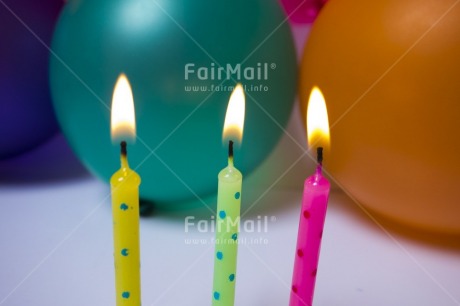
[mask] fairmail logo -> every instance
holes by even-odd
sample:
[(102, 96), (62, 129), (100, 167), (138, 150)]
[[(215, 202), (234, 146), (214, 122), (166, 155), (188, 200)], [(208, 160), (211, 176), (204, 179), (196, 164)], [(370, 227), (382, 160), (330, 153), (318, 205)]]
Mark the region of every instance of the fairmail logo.
[(258, 80), (256, 81), (268, 80), (270, 71), (276, 69), (276, 63), (257, 63), (256, 66), (248, 66), (244, 67), (240, 64), (227, 64), (222, 66), (211, 63), (209, 67), (198, 66), (194, 63), (187, 63), (184, 67), (184, 74), (185, 80), (189, 80), (192, 78), (205, 81), (206, 80), (216, 80), (221, 81), (226, 80), (247, 81), (251, 81)]

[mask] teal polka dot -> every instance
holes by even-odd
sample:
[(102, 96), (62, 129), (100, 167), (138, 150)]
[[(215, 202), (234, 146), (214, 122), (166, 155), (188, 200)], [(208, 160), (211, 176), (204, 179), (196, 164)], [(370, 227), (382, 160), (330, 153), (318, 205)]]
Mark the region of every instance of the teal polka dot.
[(219, 251), (219, 252), (216, 253), (216, 255), (217, 259), (222, 260), (223, 258), (223, 253)]
[(233, 282), (235, 278), (235, 275), (233, 274), (232, 273), (229, 277), (230, 282)]
[(236, 192), (234, 196), (236, 198), (234, 199), (239, 199), (241, 195), (240, 192)]
[(120, 205), (120, 209), (124, 211), (126, 211), (128, 209), (128, 205), (124, 203), (123, 203)]
[(128, 251), (129, 250), (125, 248), (121, 250), (121, 255), (124, 256), (128, 256), (129, 255)]
[(126, 291), (122, 293), (122, 297), (126, 299), (128, 299), (130, 296), (130, 292), (128, 291)]
[(235, 241), (236, 241), (238, 237), (238, 235), (239, 234), (235, 233), (230, 237)]
[(213, 295), (213, 296), (215, 300), (219, 300), (220, 298), (220, 293), (216, 291), (215, 291)]
[(223, 219), (226, 217), (226, 212), (223, 210), (219, 212), (219, 216), (222, 220)]

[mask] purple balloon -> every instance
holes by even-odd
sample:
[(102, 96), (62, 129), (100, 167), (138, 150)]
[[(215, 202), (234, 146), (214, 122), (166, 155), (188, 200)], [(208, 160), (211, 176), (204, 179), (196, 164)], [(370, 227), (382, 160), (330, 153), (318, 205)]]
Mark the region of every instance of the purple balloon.
[(1, 22), (0, 43), (0, 159), (17, 155), (40, 144), (56, 133), (58, 126), (55, 118), (51, 100), (48, 79), (49, 47), (55, 23), (64, 1), (60, 0), (3, 0), (0, 4), (0, 18)]
[(327, 0), (280, 0), (284, 8), (286, 13), (289, 17), (290, 21), (294, 23), (310, 23), (314, 21), (317, 15)]

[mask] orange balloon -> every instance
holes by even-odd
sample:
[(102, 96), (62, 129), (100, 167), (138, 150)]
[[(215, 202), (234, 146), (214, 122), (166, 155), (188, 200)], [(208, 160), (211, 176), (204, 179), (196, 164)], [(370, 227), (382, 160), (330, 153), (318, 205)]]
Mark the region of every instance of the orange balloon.
[(364, 206), (381, 215), (408, 225), (443, 233), (460, 234), (460, 7), (454, 0), (335, 0), (327, 3), (314, 24), (307, 43), (301, 69), (300, 88), (301, 108), (304, 115), (311, 88), (316, 84), (323, 92), (327, 103), (331, 128), (331, 152), (325, 155), (325, 166), (335, 180)]

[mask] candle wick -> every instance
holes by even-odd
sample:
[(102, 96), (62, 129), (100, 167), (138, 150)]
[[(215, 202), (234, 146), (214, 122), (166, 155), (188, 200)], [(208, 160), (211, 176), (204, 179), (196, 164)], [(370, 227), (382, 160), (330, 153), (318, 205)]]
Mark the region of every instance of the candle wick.
[(322, 166), (323, 156), (323, 147), (318, 147), (317, 150), (317, 161), (320, 166)]
[(127, 145), (126, 141), (122, 141), (120, 144), (121, 150), (121, 155), (125, 156), (126, 158), (127, 154)]
[(233, 159), (233, 141), (231, 140), (230, 139), (229, 144), (228, 155), (229, 159)]

